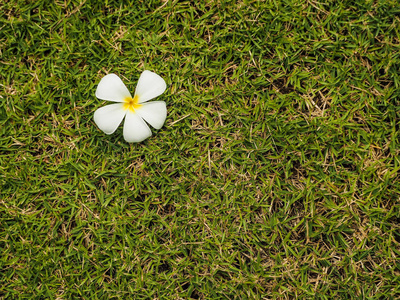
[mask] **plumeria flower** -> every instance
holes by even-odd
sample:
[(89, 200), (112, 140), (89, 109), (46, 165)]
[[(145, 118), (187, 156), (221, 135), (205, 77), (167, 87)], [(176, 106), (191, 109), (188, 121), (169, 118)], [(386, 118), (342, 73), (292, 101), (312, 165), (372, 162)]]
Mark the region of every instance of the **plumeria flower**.
[(102, 107), (96, 110), (94, 114), (94, 120), (98, 127), (106, 134), (112, 134), (117, 128), (125, 117), (123, 132), (124, 139), (128, 142), (140, 142), (151, 136), (152, 132), (146, 122), (156, 129), (160, 129), (163, 125), (166, 119), (167, 111), (165, 101), (156, 101), (146, 102), (162, 94), (166, 88), (166, 83), (160, 76), (146, 69), (140, 76), (135, 92), (134, 97), (132, 97), (129, 91), (120, 78), (114, 74), (109, 74), (102, 78), (96, 90), (96, 97), (100, 99), (118, 103)]

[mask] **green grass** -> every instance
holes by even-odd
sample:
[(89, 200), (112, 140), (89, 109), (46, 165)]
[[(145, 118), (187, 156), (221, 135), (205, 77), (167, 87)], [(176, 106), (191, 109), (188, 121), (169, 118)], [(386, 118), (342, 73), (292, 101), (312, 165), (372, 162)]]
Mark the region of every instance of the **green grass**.
[[(400, 299), (400, 3), (396, 0), (315, 1), (297, 0), (253, 1), (88, 1), (1, 0), (0, 10), (0, 299)], [(167, 82), (167, 91), (157, 99), (167, 102), (168, 116), (164, 127), (143, 143), (130, 145), (124, 141), (121, 128), (108, 137), (93, 122), (93, 112), (106, 103), (95, 97), (96, 85), (105, 74), (115, 73), (121, 76), (132, 92), (144, 68), (160, 74)]]

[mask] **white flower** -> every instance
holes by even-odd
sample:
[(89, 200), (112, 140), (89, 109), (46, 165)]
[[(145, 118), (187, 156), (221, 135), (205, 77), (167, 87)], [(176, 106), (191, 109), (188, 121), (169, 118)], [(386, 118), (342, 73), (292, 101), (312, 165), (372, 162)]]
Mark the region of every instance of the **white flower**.
[(98, 127), (106, 134), (112, 134), (117, 128), (125, 117), (123, 132), (124, 139), (128, 142), (140, 142), (151, 136), (152, 132), (146, 122), (156, 129), (160, 129), (163, 125), (167, 116), (166, 103), (163, 101), (158, 101), (146, 102), (162, 94), (166, 88), (166, 83), (160, 76), (146, 69), (140, 76), (133, 99), (127, 88), (119, 77), (114, 74), (109, 74), (102, 78), (96, 90), (96, 97), (100, 99), (118, 103), (102, 107), (96, 110), (94, 114), (94, 120)]

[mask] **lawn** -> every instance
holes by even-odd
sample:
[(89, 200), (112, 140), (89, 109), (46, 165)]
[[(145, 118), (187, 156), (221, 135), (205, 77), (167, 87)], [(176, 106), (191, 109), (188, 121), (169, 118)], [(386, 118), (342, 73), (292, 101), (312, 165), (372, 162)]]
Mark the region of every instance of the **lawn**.
[[(0, 299), (400, 299), (400, 4), (398, 0), (344, 0), (188, 1), (0, 0)], [(143, 70), (154, 71), (167, 81), (167, 91), (156, 99), (167, 102), (168, 115), (164, 126), (142, 143), (124, 142), (121, 126), (113, 135), (105, 135), (93, 121), (93, 112), (107, 103), (95, 97), (96, 88), (102, 77), (111, 73), (119, 74), (132, 93)]]

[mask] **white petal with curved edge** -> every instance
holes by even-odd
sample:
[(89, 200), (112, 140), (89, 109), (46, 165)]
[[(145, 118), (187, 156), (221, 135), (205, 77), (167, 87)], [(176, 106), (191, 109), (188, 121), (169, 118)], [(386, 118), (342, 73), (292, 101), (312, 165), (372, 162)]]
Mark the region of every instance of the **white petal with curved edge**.
[(123, 109), (123, 105), (124, 104), (120, 103), (115, 104), (107, 105), (96, 110), (94, 114), (94, 120), (96, 124), (104, 133), (108, 134), (112, 134), (117, 128), (120, 124), (126, 114), (126, 110)]
[(129, 109), (126, 115), (125, 121), (123, 129), (123, 134), (125, 141), (130, 142), (128, 143), (135, 142), (140, 142), (144, 140), (152, 135), (150, 128), (148, 126), (138, 114), (130, 112), (129, 113)]
[(117, 102), (123, 102), (126, 97), (132, 97), (129, 91), (125, 85), (119, 77), (115, 74), (108, 74), (102, 78), (98, 85), (96, 92), (96, 97), (100, 99), (105, 100)]
[(139, 96), (139, 103), (142, 103), (152, 99), (160, 95), (164, 92), (166, 88), (166, 84), (164, 80), (160, 76), (153, 72), (146, 70), (142, 72), (140, 77), (134, 94)]
[(160, 129), (163, 125), (166, 119), (167, 114), (166, 103), (163, 101), (154, 101), (146, 103), (145, 104), (144, 102), (140, 108), (136, 109), (136, 113), (141, 117), (148, 123), (153, 127), (156, 129)]

